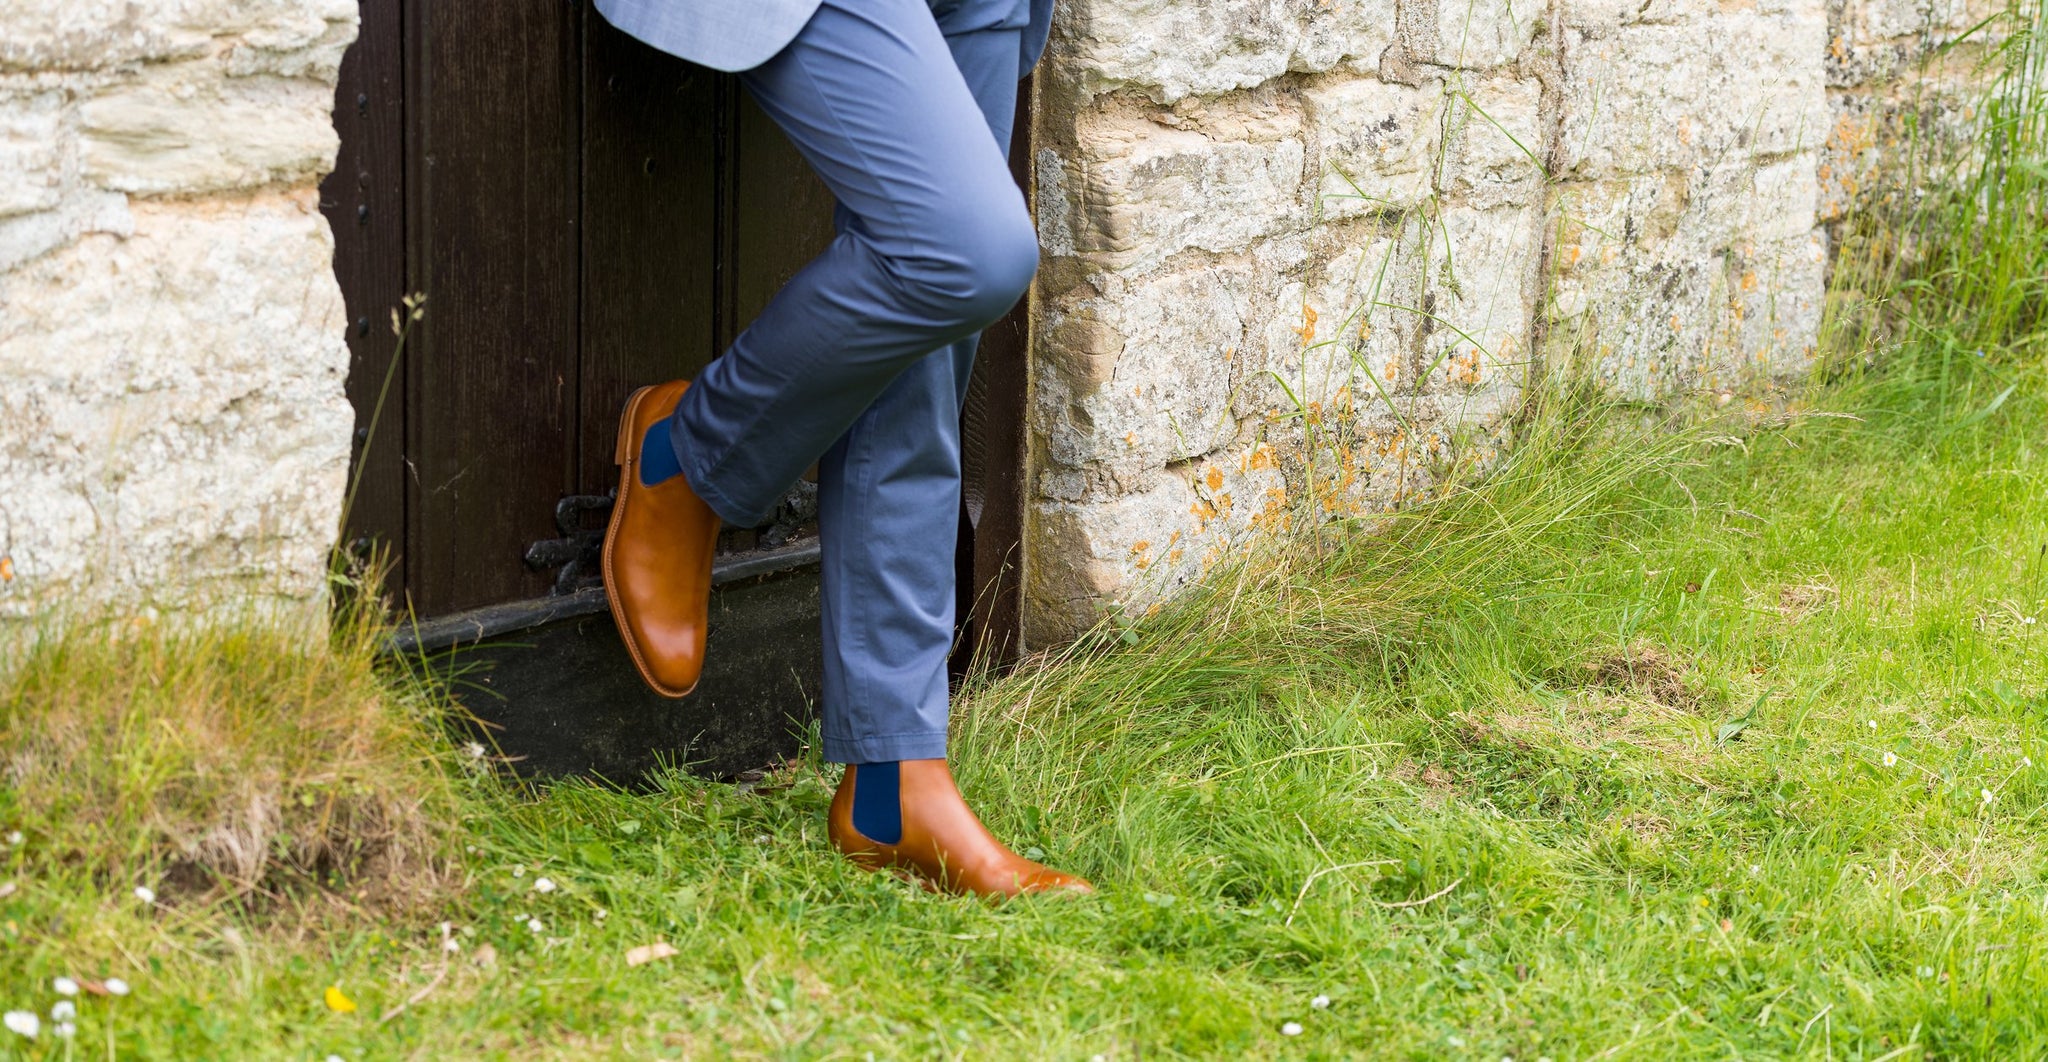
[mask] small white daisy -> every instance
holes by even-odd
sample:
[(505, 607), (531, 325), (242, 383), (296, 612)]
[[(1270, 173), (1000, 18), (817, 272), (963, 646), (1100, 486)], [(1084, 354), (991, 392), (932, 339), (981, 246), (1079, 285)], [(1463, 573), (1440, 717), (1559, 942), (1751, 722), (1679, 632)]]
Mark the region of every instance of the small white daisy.
[(1297, 1036), (1302, 1033), (1303, 1028), (1299, 1023), (1290, 1021), (1283, 1024), (1280, 1028), (1280, 1032), (1285, 1036)]
[(1980, 801), (1982, 806), (1988, 806), (1996, 801), (1996, 794), (1992, 791), (1988, 789), (1980, 789)]
[(556, 886), (554, 882), (549, 878), (544, 876), (536, 879), (533, 883), (532, 887), (534, 891), (542, 893), (550, 893), (555, 890)]
[(60, 1000), (51, 1008), (50, 1016), (53, 1021), (68, 1021), (76, 1018), (76, 1006), (71, 1000)]
[(9, 846), (17, 846), (22, 844), (24, 840), (24, 834), (18, 830), (8, 832), (6, 839)]
[(602, 908), (597, 908), (594, 913), (595, 919), (601, 921), (608, 917), (608, 913), (606, 909)]
[(79, 990), (79, 985), (77, 981), (67, 976), (59, 976), (53, 980), (53, 988), (58, 994), (66, 996), (75, 996)]
[(1878, 723), (1875, 719), (1867, 720), (1867, 727), (1872, 730), (1876, 730), (1880, 727)]
[(536, 919), (530, 919), (525, 923), (530, 932), (537, 934), (542, 932), (544, 927), (540, 920)]
[(515, 865), (512, 869), (512, 873), (514, 877), (525, 877), (526, 869), (523, 865)]
[(122, 979), (109, 977), (102, 983), (109, 994), (116, 996), (124, 996), (130, 993), (130, 986)]
[(7, 1011), (4, 1016), (5, 1027), (19, 1035), (31, 1039), (36, 1038), (40, 1031), (40, 1019), (36, 1014), (26, 1011)]
[(1318, 1010), (1326, 1009), (1330, 1006), (1331, 1000), (1327, 995), (1318, 995), (1310, 1001), (1311, 1008)]
[(1898, 758), (1894, 752), (1888, 751), (1883, 754), (1882, 761), (1885, 767), (1890, 767), (1897, 766)]
[(61, 1039), (70, 1039), (75, 1035), (76, 1027), (74, 1023), (70, 1021), (55, 1022), (52, 1030), (54, 1035)]
[(134, 898), (146, 904), (152, 904), (156, 902), (157, 896), (153, 890), (146, 886), (138, 885), (133, 891)]

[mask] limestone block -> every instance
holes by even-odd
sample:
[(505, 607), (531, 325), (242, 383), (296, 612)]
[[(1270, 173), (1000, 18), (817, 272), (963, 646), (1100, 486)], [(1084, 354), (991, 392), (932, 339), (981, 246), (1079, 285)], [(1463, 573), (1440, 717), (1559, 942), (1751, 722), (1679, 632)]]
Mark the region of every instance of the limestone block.
[(326, 38), (333, 44), (337, 28), (345, 28), (337, 42), (344, 47), (352, 37), (358, 11), (353, 0), (72, 0), (58, 4), (41, 0), (0, 0), (0, 69), (85, 70), (128, 66), (136, 63), (195, 58), (207, 55), (236, 38), (255, 50), (292, 51)]
[(1166, 104), (1190, 94), (1215, 94), (1256, 86), (1285, 72), (1302, 32), (1286, 0), (1252, 0), (1233, 4), (1187, 3), (1180, 0), (1076, 0), (1055, 7), (1060, 42), (1054, 58), (1077, 75), (1084, 90), (1091, 94), (1120, 89), (1140, 92)]
[(1554, 257), (1555, 275), (1548, 361), (1559, 368), (1574, 361), (1589, 362), (1624, 394), (1656, 398), (1703, 379), (1709, 338), (1718, 326), (1727, 301), (1725, 252), (1689, 243), (1684, 226), (1688, 186), (1682, 174), (1649, 174), (1573, 185), (1558, 190), (1552, 210), (1563, 217)]
[(1426, 44), (1416, 57), (1439, 66), (1469, 69), (1487, 69), (1511, 63), (1532, 39), (1547, 6), (1535, 0), (1433, 0), (1434, 26)]
[(1969, 0), (1846, 0), (1839, 6), (1839, 17), (1834, 26), (1830, 49), (1842, 46), (1854, 48), (1883, 44), (1898, 38), (1921, 37), (1928, 46), (1951, 38), (1954, 32), (1967, 28), (1995, 8), (1985, 3), (1973, 3)]
[(1026, 644), (1043, 646), (1070, 638), (1112, 612), (1138, 616), (1245, 548), (1247, 535), (1284, 529), (1291, 517), (1287, 487), (1269, 449), (1255, 445), (1227, 456), (1195, 462), (1157, 476), (1147, 489), (1095, 504), (1043, 501), (1033, 504), (1024, 549), (1035, 561), (1025, 568)]
[(1528, 341), (1539, 291), (1538, 263), (1542, 219), (1534, 205), (1487, 208), (1455, 207), (1444, 211), (1436, 234), (1442, 244), (1425, 279), (1425, 302), (1434, 318), (1423, 321), (1424, 336), (1418, 356), (1423, 376), (1416, 385), (1427, 390), (1467, 393), (1493, 388), (1519, 388), (1530, 360)]
[(1340, 69), (1375, 69), (1382, 54), (1395, 42), (1397, 19), (1395, 0), (1294, 0), (1293, 7), (1303, 27), (1289, 64), (1289, 70), (1312, 73)]
[(1075, 78), (1086, 96), (1128, 90), (1167, 104), (1191, 95), (1211, 96), (1258, 86), (1289, 71), (1318, 72), (1344, 66), (1369, 70), (1395, 39), (1395, 0), (1235, 0), (1231, 3), (1189, 3), (1184, 0), (1075, 0), (1055, 7), (1057, 32), (1052, 59)]
[(133, 231), (133, 220), (127, 197), (118, 193), (74, 190), (52, 209), (0, 218), (0, 271), (8, 270), (62, 246), (88, 233), (128, 234)]
[[(1821, 61), (1827, 31), (1819, 0), (1798, 0), (1783, 15), (1744, 11), (1689, 17), (1666, 23), (1627, 23), (1617, 26), (1568, 19), (1563, 31), (1560, 158), (1563, 172), (1580, 177), (1616, 176), (1751, 155), (1785, 154), (1818, 146), (1828, 130)], [(1583, 14), (1576, 4), (1566, 10)]]
[(323, 81), (271, 77), (221, 78), (216, 62), (202, 60), (147, 66), (135, 76), (105, 87), (81, 106), (85, 177), (101, 187), (132, 193), (193, 193), (317, 179), (331, 165), (339, 143), (331, 119), (333, 86)]
[(1731, 300), (1723, 342), (1724, 356), (1711, 358), (1717, 369), (1724, 365), (1740, 366), (1740, 373), (1780, 378), (1809, 371), (1817, 354), (1817, 343), (1825, 299), (1827, 254), (1824, 234), (1817, 229), (1774, 240), (1737, 244), (1729, 254)]
[(1970, 67), (1976, 59), (1969, 48), (1939, 55), (1936, 50), (1962, 39), (1963, 33), (1992, 19), (1972, 36), (1977, 49), (1995, 48), (2007, 24), (1991, 18), (2009, 9), (2004, 0), (1840, 0), (1830, 4), (1830, 38), (1825, 60), (1831, 87), (1882, 87), (1896, 89), (1920, 80), (1925, 64), (1952, 72)]
[(21, 616), (40, 606), (101, 602), (186, 607), (245, 604), (250, 595), (314, 602), (322, 595), (326, 553), (337, 531), (353, 417), (342, 387), (347, 366), (342, 303), (331, 273), (332, 245), (312, 188), (239, 199), (138, 204), (132, 238), (91, 235), (0, 276), (0, 431), (0, 553), (12, 557), (16, 578), (0, 586), (0, 614)]
[(137, 2), (133, 0), (81, 0), (54, 4), (41, 0), (0, 0), (0, 69), (82, 70), (129, 64), (146, 59), (201, 55), (212, 47), (212, 32), (180, 23), (174, 4)]
[(1595, 358), (1605, 376), (1635, 395), (1656, 396), (1680, 387), (1730, 384), (1740, 373), (1781, 373), (1798, 369), (1810, 355), (1824, 292), (1824, 257), (1815, 227), (1815, 156), (1803, 154), (1767, 163), (1713, 167), (1694, 174), (1645, 175), (1563, 188), (1556, 207), (1566, 216), (1556, 253), (1555, 341), (1582, 344), (1577, 353)]
[(1321, 80), (1302, 93), (1322, 167), (1319, 195), (1324, 218), (1341, 218), (1369, 212), (1412, 207), (1429, 197), (1441, 139), (1444, 101), (1442, 82), (1433, 80), (1417, 88), (1365, 78), (1343, 77)]
[(63, 136), (65, 95), (57, 90), (11, 95), (0, 91), (0, 218), (57, 208), (68, 179), (75, 170)]
[(1249, 360), (1256, 371), (1246, 378), (1234, 403), (1242, 419), (1275, 424), (1300, 418), (1332, 427), (1387, 420), (1390, 401), (1410, 384), (1421, 266), (1416, 243), (1421, 227), (1412, 225), (1405, 238), (1383, 235), (1332, 244), (1307, 271), (1307, 280), (1288, 284), (1268, 308), (1259, 331), (1263, 338)]
[(1103, 267), (1135, 274), (1148, 271), (1188, 247), (1219, 253), (1240, 250), (1263, 238), (1298, 230), (1306, 226), (1309, 214), (1301, 188), (1305, 149), (1299, 134), (1299, 115), (1289, 110), (1256, 104), (1258, 119), (1212, 135), (1197, 128), (1177, 128), (1105, 115), (1083, 123), (1078, 132), (1080, 154), (1061, 181), (1072, 201), (1057, 210), (1070, 220), (1073, 249)]
[[(1079, 483), (1101, 484), (1079, 490), (1142, 490), (1165, 465), (1207, 454), (1237, 437), (1230, 401), (1238, 362), (1245, 357), (1246, 323), (1261, 280), (1250, 262), (1239, 261), (1127, 283), (1110, 280), (1101, 296), (1074, 300), (1049, 317), (1044, 360), (1061, 371), (1041, 374), (1037, 390), (1046, 457), (1051, 464), (1088, 473)], [(1051, 485), (1076, 498), (1076, 487), (1057, 480)]]
[(1533, 202), (1542, 180), (1545, 131), (1541, 110), (1542, 84), (1533, 78), (1502, 76), (1470, 79), (1445, 103), (1447, 148), (1437, 179), (1439, 190), (1465, 204), (1485, 207)]

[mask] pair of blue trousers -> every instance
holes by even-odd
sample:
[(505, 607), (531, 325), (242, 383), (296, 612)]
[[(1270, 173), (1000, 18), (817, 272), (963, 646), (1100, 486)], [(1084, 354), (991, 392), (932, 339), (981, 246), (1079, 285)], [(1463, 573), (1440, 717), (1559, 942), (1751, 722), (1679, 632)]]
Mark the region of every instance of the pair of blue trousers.
[(819, 466), (824, 664), (822, 735), (827, 759), (854, 763), (944, 757), (948, 708), (947, 659), (953, 638), (956, 540), (961, 502), (960, 416), (979, 332), (1006, 313), (1027, 290), (1039, 259), (1035, 231), (1006, 160), (1029, 13), (1028, 0), (826, 0), (798, 36), (768, 62), (740, 75), (746, 89), (795, 145), (837, 198), (835, 241), (791, 280), (726, 351), (692, 382), (669, 425), (676, 456), (693, 489), (730, 525), (757, 526), (813, 461)]

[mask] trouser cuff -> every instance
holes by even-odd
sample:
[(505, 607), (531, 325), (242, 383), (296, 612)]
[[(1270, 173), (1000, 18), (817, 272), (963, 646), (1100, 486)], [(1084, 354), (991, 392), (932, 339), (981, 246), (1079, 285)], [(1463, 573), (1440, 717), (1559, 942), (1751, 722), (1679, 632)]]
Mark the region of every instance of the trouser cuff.
[(857, 739), (826, 736), (823, 740), (823, 755), (828, 762), (857, 764), (905, 760), (942, 759), (946, 756), (947, 736), (944, 730), (864, 737)]

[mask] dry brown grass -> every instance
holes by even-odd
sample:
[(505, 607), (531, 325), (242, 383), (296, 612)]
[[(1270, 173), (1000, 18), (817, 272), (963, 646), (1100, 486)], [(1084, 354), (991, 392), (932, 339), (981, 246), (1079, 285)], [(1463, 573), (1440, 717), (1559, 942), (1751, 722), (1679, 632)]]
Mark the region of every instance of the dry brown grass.
[(1608, 651), (1583, 665), (1592, 686), (1609, 690), (1630, 692), (1666, 707), (1689, 711), (1699, 707), (1701, 695), (1686, 682), (1684, 663), (1662, 647), (1645, 642), (1638, 642), (1627, 647)]
[(436, 703), (425, 691), (378, 672), (370, 634), (346, 629), (332, 636), (280, 620), (182, 627), (131, 621), (68, 625), (22, 644), (0, 671), (0, 775), (8, 789), (0, 813), (29, 836), (41, 858), (116, 883), (150, 884), (165, 901), (265, 900), (314, 886), (341, 891), (354, 900), (391, 901), (419, 896), (442, 878), (442, 843), (456, 797), (450, 775), (437, 761)]

